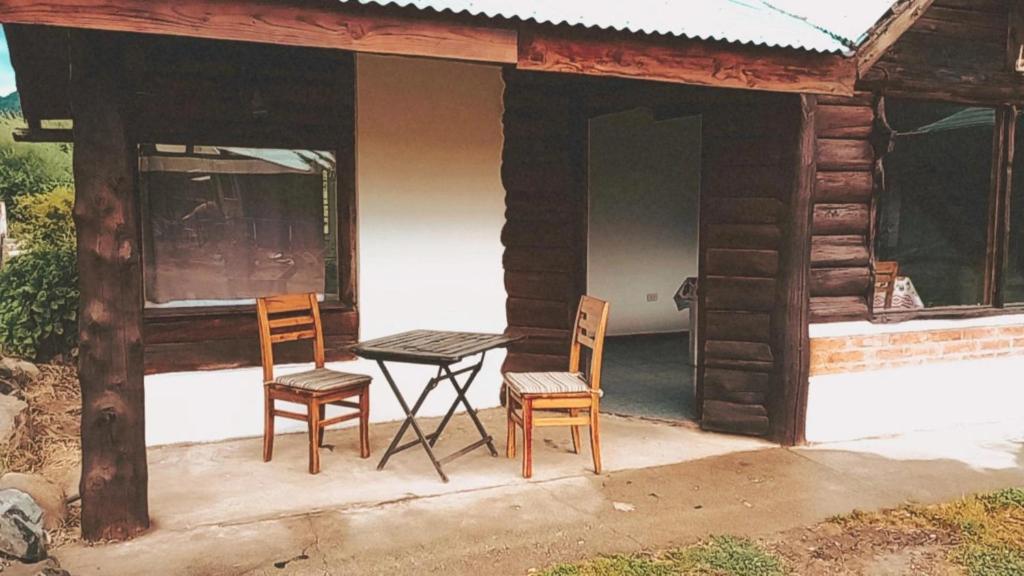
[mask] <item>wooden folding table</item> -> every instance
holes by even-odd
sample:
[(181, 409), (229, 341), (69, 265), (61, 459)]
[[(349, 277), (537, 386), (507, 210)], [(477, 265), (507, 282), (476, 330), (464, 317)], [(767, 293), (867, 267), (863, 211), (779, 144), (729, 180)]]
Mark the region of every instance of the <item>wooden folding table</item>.
[[(425, 330), (415, 330), (359, 343), (352, 350), (358, 356), (376, 361), (406, 415), (405, 419), (378, 465), (378, 470), (383, 469), (391, 456), (414, 446), (422, 446), (442, 480), (449, 482), (442, 465), (486, 444), (492, 456), (498, 456), (491, 437), (487, 432), (467, 398), (466, 393), (481, 369), (487, 351), (504, 346), (518, 338), (509, 335)], [(463, 404), (481, 439), (439, 459), (434, 452), (435, 445), (460, 404)], [(437, 366), (437, 374), (427, 382), (415, 403), (410, 407), (387, 367), (386, 362), (395, 362)], [(428, 396), (443, 381), (450, 381), (456, 393), (456, 398), (435, 430), (425, 435), (415, 418)], [(475, 355), (480, 355), (474, 364), (453, 370), (451, 366)], [(401, 440), (411, 426), (416, 438), (401, 445)], [(468, 375), (461, 385), (456, 376)]]

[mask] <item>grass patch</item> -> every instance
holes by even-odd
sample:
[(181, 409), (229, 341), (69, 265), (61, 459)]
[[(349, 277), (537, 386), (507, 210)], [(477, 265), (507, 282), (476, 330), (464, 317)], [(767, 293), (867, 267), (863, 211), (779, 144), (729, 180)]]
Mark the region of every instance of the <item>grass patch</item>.
[(1010, 488), (991, 493), (967, 497), (953, 502), (930, 506), (912, 506), (874, 513), (855, 513), (832, 521), (847, 530), (866, 529), (907, 531), (914, 529), (946, 533), (952, 536), (948, 551), (948, 560), (963, 569), (968, 576), (1024, 576), (1024, 488)]
[(671, 563), (665, 560), (650, 556), (638, 555), (612, 555), (599, 557), (580, 564), (564, 564), (558, 565), (542, 573), (543, 576), (670, 576), (680, 573), (673, 570)]
[(577, 564), (562, 564), (541, 572), (542, 576), (787, 576), (820, 576), (840, 574), (873, 574), (884, 567), (892, 573), (961, 573), (967, 576), (1024, 576), (1024, 488), (1012, 488), (932, 506), (908, 506), (875, 512), (857, 512), (833, 518), (819, 525), (792, 530), (761, 543), (741, 538), (718, 536), (688, 547), (652, 554), (615, 555), (603, 556)]
[(984, 547), (969, 546), (955, 555), (954, 560), (964, 568), (970, 576), (1019, 576), (1024, 573), (1024, 556), (1021, 552), (1003, 548), (995, 549)]
[(980, 496), (979, 499), (987, 505), (996, 508), (1024, 508), (1024, 488), (1009, 488), (992, 493)]
[(708, 541), (671, 554), (683, 574), (726, 576), (783, 576), (788, 573), (779, 559), (754, 542), (746, 539), (723, 536), (717, 536)]
[(604, 556), (579, 564), (561, 564), (543, 572), (543, 576), (782, 576), (789, 574), (781, 560), (751, 540), (726, 536), (716, 536), (706, 541), (684, 548), (670, 551), (657, 555), (620, 555)]
[(934, 515), (935, 519), (957, 529), (962, 537), (962, 543), (951, 551), (950, 559), (964, 568), (969, 576), (1014, 576), (1024, 574), (1024, 489), (1012, 488), (984, 495), (969, 497), (959, 501), (942, 505), (926, 510)]

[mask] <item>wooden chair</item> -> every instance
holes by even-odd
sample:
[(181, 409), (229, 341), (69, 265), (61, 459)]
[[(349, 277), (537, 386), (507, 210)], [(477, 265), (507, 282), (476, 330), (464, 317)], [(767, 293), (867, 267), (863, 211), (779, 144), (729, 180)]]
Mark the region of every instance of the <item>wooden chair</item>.
[[(265, 426), (263, 455), (265, 463), (272, 459), (275, 417), (281, 417), (308, 422), (309, 433), (309, 472), (316, 475), (320, 470), (319, 448), (323, 443), (325, 427), (359, 417), (360, 454), (363, 459), (370, 456), (368, 436), (369, 394), (370, 376), (340, 372), (324, 368), (325, 360), (323, 332), (316, 293), (281, 295), (257, 299), (257, 306), (260, 341), (265, 388)], [(312, 340), (315, 369), (274, 377), (273, 344), (299, 340)], [(276, 409), (274, 404), (277, 400), (306, 405), (306, 414)], [(327, 404), (356, 410), (330, 419), (325, 418)], [(345, 400), (358, 396), (358, 403)]]
[[(568, 372), (506, 373), (505, 377), (507, 417), (507, 458), (516, 457), (516, 425), (523, 429), (523, 460), (522, 473), (525, 478), (532, 477), (533, 428), (541, 426), (570, 426), (574, 452), (578, 454), (580, 449), (580, 425), (589, 425), (591, 448), (595, 473), (600, 474), (601, 468), (599, 424), (600, 383), (603, 349), (609, 309), (608, 303), (589, 296), (583, 296), (580, 301), (572, 334)], [(590, 365), (586, 376), (580, 372), (582, 347), (590, 349)], [(534, 415), (535, 410), (567, 411), (568, 415), (541, 418)]]
[(884, 309), (888, 309), (892, 306), (895, 284), (899, 270), (899, 263), (896, 261), (877, 261), (874, 265), (874, 291), (873, 300), (877, 303), (879, 294), (885, 295), (882, 300)]

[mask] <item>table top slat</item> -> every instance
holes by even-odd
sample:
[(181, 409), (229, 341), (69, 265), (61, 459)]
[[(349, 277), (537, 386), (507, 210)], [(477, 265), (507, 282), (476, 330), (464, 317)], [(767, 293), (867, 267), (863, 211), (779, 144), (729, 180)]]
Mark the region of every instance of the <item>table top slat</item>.
[(358, 343), (352, 349), (355, 354), (367, 359), (446, 364), (457, 362), (466, 357), (504, 346), (520, 337), (503, 334), (480, 333), (426, 330), (414, 330)]

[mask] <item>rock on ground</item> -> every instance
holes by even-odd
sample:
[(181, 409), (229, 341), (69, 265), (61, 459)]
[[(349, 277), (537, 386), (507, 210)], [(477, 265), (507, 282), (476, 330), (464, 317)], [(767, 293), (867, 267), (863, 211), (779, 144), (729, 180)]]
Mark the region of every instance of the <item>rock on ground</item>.
[(64, 490), (40, 475), (11, 472), (0, 477), (0, 490), (11, 489), (19, 490), (29, 495), (43, 511), (43, 525), (46, 530), (55, 530), (61, 526), (67, 516)]
[(7, 378), (15, 380), (19, 384), (23, 385), (40, 377), (41, 373), (40, 369), (33, 363), (23, 360), (11, 357), (0, 358), (0, 378)]
[(43, 527), (43, 511), (32, 499), (29, 495), (18, 489), (0, 490), (0, 553), (28, 562), (39, 562), (47, 557), (45, 535)]
[(6, 451), (7, 447), (19, 444), (27, 421), (28, 409), (27, 403), (12, 396), (0, 395), (0, 451)]
[(12, 395), (17, 393), (21, 389), (21, 385), (17, 383), (14, 379), (0, 375), (0, 395)]

